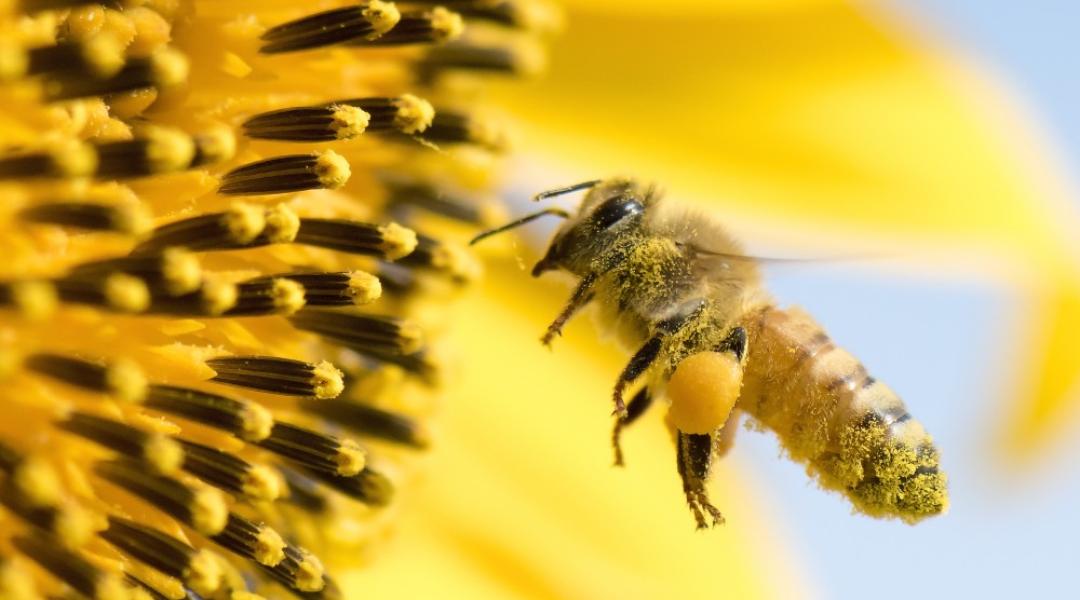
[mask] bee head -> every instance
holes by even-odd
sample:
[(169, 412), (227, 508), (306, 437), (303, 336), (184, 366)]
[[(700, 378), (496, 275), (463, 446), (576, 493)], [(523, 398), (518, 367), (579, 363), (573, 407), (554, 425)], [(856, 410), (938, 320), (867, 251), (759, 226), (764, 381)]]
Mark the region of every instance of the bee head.
[[(576, 211), (556, 232), (544, 256), (531, 271), (534, 277), (548, 271), (562, 268), (580, 276), (591, 269), (595, 259), (603, 255), (629, 232), (634, 230), (641, 222), (647, 207), (654, 199), (654, 192), (635, 181), (621, 178), (587, 183), (590, 189)], [(547, 198), (564, 192), (560, 189), (538, 195), (537, 199)], [(565, 190), (582, 189), (576, 185)]]

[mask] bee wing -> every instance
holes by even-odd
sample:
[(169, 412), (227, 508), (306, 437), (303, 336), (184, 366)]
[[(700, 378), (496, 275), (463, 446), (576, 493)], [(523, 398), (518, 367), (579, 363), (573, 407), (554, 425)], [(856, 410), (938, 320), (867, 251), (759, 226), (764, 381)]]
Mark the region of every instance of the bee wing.
[(751, 255), (734, 252), (727, 252), (707, 249), (696, 245), (692, 243), (680, 243), (680, 246), (693, 253), (700, 256), (707, 256), (732, 261), (742, 261), (754, 263), (773, 264), (812, 263), (829, 261), (835, 259), (819, 258), (774, 257), (767, 257)]

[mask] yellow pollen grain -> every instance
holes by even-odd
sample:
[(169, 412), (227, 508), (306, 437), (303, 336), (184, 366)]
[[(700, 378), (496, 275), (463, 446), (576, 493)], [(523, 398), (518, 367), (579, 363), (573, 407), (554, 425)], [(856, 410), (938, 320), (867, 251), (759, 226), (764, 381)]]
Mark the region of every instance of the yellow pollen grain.
[(210, 127), (196, 137), (195, 142), (200, 153), (206, 162), (216, 163), (230, 159), (235, 155), (237, 143), (236, 137), (231, 128), (218, 124)]
[(335, 461), (337, 465), (337, 474), (346, 477), (355, 475), (362, 471), (366, 463), (366, 452), (354, 441), (350, 439), (342, 439), (336, 454)]
[(394, 126), (404, 133), (411, 135), (421, 133), (429, 127), (434, 119), (435, 111), (432, 105), (428, 101), (411, 94), (404, 94), (398, 98), (396, 112), (394, 118)]
[(95, 149), (91, 146), (82, 142), (73, 140), (67, 140), (55, 143), (49, 148), (49, 154), (57, 175), (64, 177), (80, 177), (90, 175), (97, 169), (98, 157)]
[(55, 43), (55, 32), (59, 22), (59, 15), (54, 12), (42, 11), (35, 15), (22, 17), (14, 27), (4, 33), (9, 34), (30, 47), (45, 46)]
[(330, 127), (335, 132), (337, 139), (344, 140), (353, 138), (363, 133), (366, 129), (370, 121), (370, 114), (360, 108), (348, 105), (333, 105), (332, 121)]
[(349, 292), (353, 299), (354, 304), (359, 305), (369, 304), (382, 296), (382, 286), (380, 280), (376, 276), (364, 271), (355, 271), (350, 274), (349, 283)]
[(153, 218), (148, 208), (141, 204), (133, 203), (121, 206), (117, 208), (115, 220), (113, 224), (118, 230), (136, 237), (145, 237), (153, 228)]
[(373, 0), (362, 10), (361, 14), (370, 25), (374, 31), (365, 38), (369, 40), (377, 39), (395, 27), (400, 20), (400, 12), (394, 3), (378, 0)]
[(434, 34), (434, 41), (437, 43), (446, 42), (460, 37), (464, 30), (464, 21), (460, 15), (443, 7), (435, 7), (431, 12), (430, 17)]
[(195, 155), (195, 144), (193, 139), (185, 132), (171, 128), (157, 127), (143, 129), (142, 136), (147, 140), (146, 157), (152, 171), (159, 173), (178, 171), (188, 167)]
[(13, 300), (21, 315), (29, 320), (42, 321), (53, 314), (58, 304), (56, 289), (48, 282), (30, 281), (14, 283), (12, 291)]
[(106, 279), (104, 285), (104, 294), (107, 304), (112, 308), (121, 312), (134, 313), (142, 312), (149, 306), (150, 294), (145, 282), (138, 278), (124, 273), (112, 273)]
[(141, 368), (131, 360), (120, 358), (108, 365), (105, 374), (106, 385), (114, 397), (124, 402), (135, 403), (140, 402), (144, 399), (148, 386), (148, 382)]
[(319, 154), (316, 160), (314, 172), (318, 178), (320, 185), (327, 189), (337, 189), (343, 186), (349, 179), (351, 175), (351, 170), (348, 161), (343, 157), (335, 152), (329, 150)]
[(167, 248), (162, 254), (162, 272), (166, 285), (167, 292), (171, 295), (179, 295), (189, 293), (199, 288), (202, 277), (202, 271), (201, 266), (196, 255), (182, 248)]
[(58, 540), (71, 549), (80, 547), (89, 541), (95, 533), (95, 520), (88, 512), (77, 505), (69, 503), (63, 506), (58, 510), (53, 527), (53, 532)]
[(416, 233), (412, 230), (404, 227), (395, 223), (390, 223), (386, 225), (379, 227), (379, 231), (382, 241), (380, 248), (385, 255), (387, 259), (393, 261), (409, 255), (414, 251), (418, 242)]
[(135, 31), (135, 37), (127, 49), (128, 56), (147, 56), (165, 46), (171, 40), (171, 26), (162, 16), (155, 11), (145, 7), (139, 6), (135, 7), (125, 8), (124, 14), (131, 21)]
[(296, 585), (297, 589), (303, 592), (317, 592), (322, 590), (325, 584), (323, 577), (325, 570), (318, 558), (303, 550), (303, 557), (299, 563), (295, 576)]
[(259, 564), (271, 567), (278, 565), (285, 557), (284, 549), (286, 545), (283, 539), (278, 532), (269, 527), (261, 526), (256, 536), (253, 553), (255, 559)]
[(102, 30), (105, 19), (105, 8), (100, 5), (90, 5), (71, 9), (65, 23), (68, 34), (72, 39), (81, 40), (99, 34)]
[(186, 81), (189, 73), (189, 64), (187, 59), (181, 52), (168, 48), (164, 48), (152, 54), (151, 66), (152, 76), (155, 83), (162, 87), (173, 87)]
[(264, 209), (245, 202), (234, 202), (225, 214), (225, 224), (233, 241), (239, 244), (244, 244), (250, 242), (262, 232), (266, 225)]
[(192, 524), (196, 530), (205, 535), (213, 536), (223, 531), (226, 526), (228, 518), (228, 507), (223, 493), (216, 489), (210, 488), (204, 488), (195, 491), (189, 507), (191, 514)]
[(17, 488), (27, 499), (32, 506), (57, 506), (64, 493), (56, 472), (49, 464), (33, 455), (24, 459), (16, 468), (12, 478)]
[(245, 441), (252, 442), (257, 442), (266, 439), (270, 435), (274, 422), (272, 414), (265, 408), (259, 404), (251, 403), (246, 403), (241, 415), (242, 429), (242, 436)]
[(282, 482), (272, 469), (262, 465), (253, 465), (243, 477), (242, 489), (245, 495), (258, 500), (272, 501), (280, 497), (282, 492)]
[(123, 67), (125, 60), (123, 47), (115, 37), (107, 34), (92, 37), (83, 42), (82, 49), (83, 60), (89, 65), (96, 77), (106, 78), (116, 74)]
[(284, 278), (279, 278), (274, 280), (272, 284), (271, 295), (274, 306), (280, 310), (283, 314), (293, 314), (303, 308), (306, 303), (305, 294), (305, 290), (302, 284), (292, 280)]
[(223, 573), (220, 565), (211, 553), (200, 549), (190, 560), (184, 574), (184, 581), (197, 593), (204, 596), (210, 596), (222, 586)]
[(208, 315), (215, 316), (222, 314), (236, 305), (238, 294), (238, 290), (235, 284), (219, 280), (208, 280), (203, 282), (200, 294), (200, 299), (203, 309)]
[(314, 389), (316, 398), (323, 399), (329, 399), (336, 398), (344, 390), (344, 374), (331, 363), (328, 361), (322, 361), (316, 365), (312, 375), (315, 382)]
[(300, 219), (294, 210), (285, 204), (278, 204), (266, 210), (265, 215), (265, 228), (263, 232), (272, 243), (289, 243), (295, 240), (300, 228)]
[(174, 440), (163, 435), (155, 434), (143, 447), (144, 461), (160, 474), (168, 475), (175, 473), (179, 470), (184, 460), (184, 452), (182, 446)]

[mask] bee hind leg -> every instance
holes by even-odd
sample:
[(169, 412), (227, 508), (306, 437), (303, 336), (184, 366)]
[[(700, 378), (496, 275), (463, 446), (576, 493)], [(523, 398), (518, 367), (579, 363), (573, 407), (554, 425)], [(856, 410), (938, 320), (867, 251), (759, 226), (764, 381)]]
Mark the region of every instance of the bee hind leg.
[(626, 414), (625, 418), (616, 418), (613, 430), (612, 441), (615, 458), (615, 466), (624, 466), (623, 454), (620, 441), (622, 430), (631, 424), (646, 412), (651, 405), (653, 400), (653, 396), (647, 386), (639, 390), (627, 405)]
[(687, 502), (695, 518), (698, 529), (707, 529), (709, 525), (706, 515), (710, 518), (712, 527), (724, 523), (724, 518), (719, 510), (709, 500), (706, 485), (713, 458), (714, 436), (710, 434), (688, 434), (678, 431), (678, 440), (677, 464)]

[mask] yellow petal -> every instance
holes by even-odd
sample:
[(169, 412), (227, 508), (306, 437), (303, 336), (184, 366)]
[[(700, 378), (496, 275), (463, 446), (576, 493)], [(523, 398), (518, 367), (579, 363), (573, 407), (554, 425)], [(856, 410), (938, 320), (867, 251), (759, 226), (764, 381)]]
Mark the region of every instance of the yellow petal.
[(1036, 317), (1029, 326), (1030, 330), (1011, 346), (1010, 357), (1015, 357), (1024, 367), (1014, 396), (1027, 400), (1011, 407), (1005, 421), (1005, 448), (1013, 458), (1026, 459), (1053, 447), (1053, 443), (1059, 441), (1075, 422), (1080, 405), (1080, 356), (1076, 349), (1080, 334), (1080, 287), (1072, 282), (1064, 282), (1040, 295), (1029, 299), (1025, 310)]
[[(727, 517), (727, 524), (707, 532), (696, 532), (682, 495), (671, 438), (660, 422), (664, 410), (659, 407), (626, 434), (627, 468), (612, 468), (610, 388), (626, 357), (612, 345), (599, 342), (587, 318), (574, 323), (549, 353), (538, 338), (568, 292), (563, 286), (532, 280), (510, 261), (490, 268), (485, 286), (465, 299), (459, 317), (461, 380), (448, 386), (443, 430), (434, 449), (427, 485), (408, 507), (397, 544), (382, 556), (376, 568), (355, 574), (357, 587), (407, 597), (448, 597), (463, 589), (471, 597), (523, 598), (806, 597), (806, 582), (785, 553), (755, 485), (730, 462), (721, 462), (715, 477), (715, 500)], [(519, 301), (528, 285), (529, 303)]]

